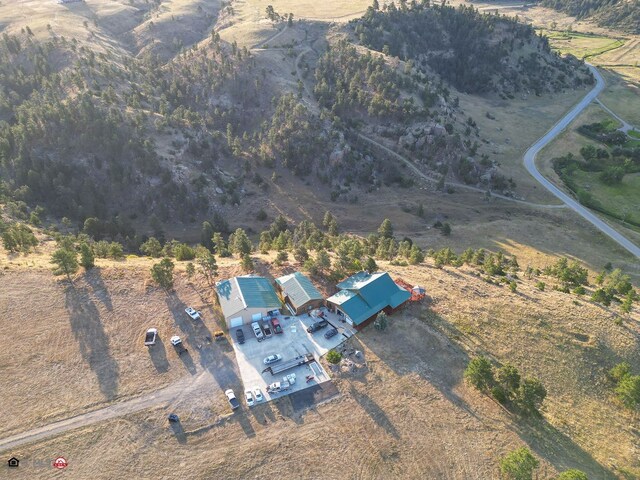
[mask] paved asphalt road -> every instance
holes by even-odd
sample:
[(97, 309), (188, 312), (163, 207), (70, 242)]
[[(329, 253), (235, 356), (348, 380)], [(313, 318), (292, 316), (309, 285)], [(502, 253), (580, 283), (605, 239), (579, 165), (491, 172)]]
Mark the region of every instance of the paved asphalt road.
[(599, 94), (605, 86), (604, 80), (595, 67), (589, 66), (596, 79), (596, 85), (576, 106), (529, 149), (524, 156), (524, 164), (527, 170), (537, 181), (574, 211), (591, 223), (598, 229), (638, 258), (640, 258), (640, 248), (585, 207), (557, 187), (540, 173), (535, 164), (536, 155), (574, 120)]

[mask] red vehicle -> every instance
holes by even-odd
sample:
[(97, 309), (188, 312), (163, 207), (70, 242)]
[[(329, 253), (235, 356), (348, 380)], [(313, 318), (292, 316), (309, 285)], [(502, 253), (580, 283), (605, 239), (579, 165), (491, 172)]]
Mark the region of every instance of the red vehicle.
[(278, 319), (274, 318), (270, 320), (273, 327), (273, 332), (276, 334), (282, 334), (283, 332), (283, 330)]

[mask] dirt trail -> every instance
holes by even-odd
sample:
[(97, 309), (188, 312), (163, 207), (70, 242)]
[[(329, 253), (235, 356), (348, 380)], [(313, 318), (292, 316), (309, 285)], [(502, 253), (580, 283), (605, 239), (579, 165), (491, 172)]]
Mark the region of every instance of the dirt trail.
[(210, 375), (205, 371), (196, 376), (183, 379), (165, 388), (127, 401), (114, 404), (104, 408), (69, 418), (8, 437), (0, 440), (0, 451), (12, 449), (27, 443), (34, 442), (78, 428), (126, 415), (161, 405), (169, 405), (181, 396), (198, 388), (208, 383), (214, 383)]

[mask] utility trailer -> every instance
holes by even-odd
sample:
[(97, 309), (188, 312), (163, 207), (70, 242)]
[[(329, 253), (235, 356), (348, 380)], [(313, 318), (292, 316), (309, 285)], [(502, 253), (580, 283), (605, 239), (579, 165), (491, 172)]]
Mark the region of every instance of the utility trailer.
[(316, 361), (313, 355), (309, 353), (306, 354), (298, 356), (291, 360), (279, 363), (269, 367), (264, 370), (263, 369), (263, 373), (267, 371), (271, 372), (272, 375), (276, 375), (283, 372), (296, 367), (310, 363)]

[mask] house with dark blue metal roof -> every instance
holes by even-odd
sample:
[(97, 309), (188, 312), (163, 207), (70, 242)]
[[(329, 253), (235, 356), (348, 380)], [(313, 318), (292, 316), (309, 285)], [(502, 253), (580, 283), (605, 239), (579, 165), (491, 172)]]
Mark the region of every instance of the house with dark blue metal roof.
[(339, 315), (344, 317), (347, 322), (357, 328), (361, 328), (376, 317), (380, 311), (391, 313), (410, 299), (411, 293), (395, 283), (388, 273), (384, 272), (370, 273), (363, 271), (357, 273), (336, 285), (339, 292), (327, 299), (327, 305)]

